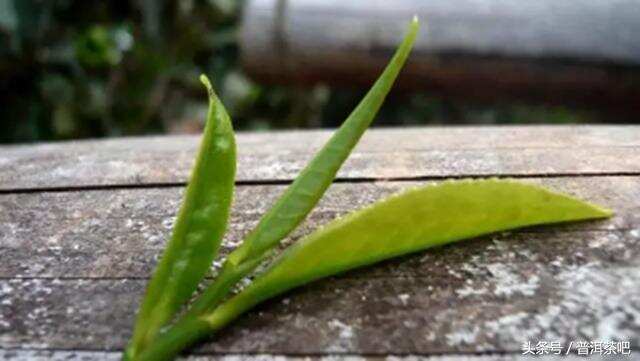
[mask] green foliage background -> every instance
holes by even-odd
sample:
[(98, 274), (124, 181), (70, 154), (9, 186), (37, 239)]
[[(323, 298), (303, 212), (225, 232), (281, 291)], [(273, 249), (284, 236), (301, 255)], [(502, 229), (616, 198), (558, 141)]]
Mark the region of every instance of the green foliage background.
[[(238, 64), (237, 30), (244, 1), (226, 0), (141, 0), (132, 1), (64, 0), (0, 0), (0, 143), (146, 134), (195, 132), (200, 130), (206, 109), (206, 95), (197, 78), (203, 72), (209, 75), (232, 116), (237, 129), (260, 129), (335, 126), (347, 115), (362, 94), (363, 90), (336, 90), (321, 86), (303, 89), (255, 84), (243, 73)], [(540, 119), (540, 115), (553, 122), (585, 121), (584, 116), (562, 109), (532, 108), (515, 105), (499, 108), (463, 106), (415, 93), (385, 107), (377, 124), (404, 124), (465, 122), (468, 118), (490, 123), (528, 122)]]

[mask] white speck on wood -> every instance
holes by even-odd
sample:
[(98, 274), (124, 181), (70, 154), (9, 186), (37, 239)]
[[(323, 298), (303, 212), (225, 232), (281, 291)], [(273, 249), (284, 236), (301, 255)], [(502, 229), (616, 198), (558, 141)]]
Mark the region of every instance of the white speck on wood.
[(353, 349), (354, 336), (354, 332), (352, 326), (346, 324), (337, 319), (333, 319), (329, 321), (328, 326), (332, 329), (338, 331), (338, 337), (333, 339), (336, 341), (331, 343), (328, 348), (328, 351), (333, 352), (338, 352)]
[(470, 285), (469, 285), (462, 288), (458, 289), (457, 288), (455, 292), (461, 297), (466, 297), (474, 295), (482, 295), (488, 293), (488, 290), (485, 288), (476, 288)]
[(480, 329), (476, 326), (472, 328), (465, 327), (461, 328), (447, 334), (446, 333), (447, 344), (450, 346), (472, 345), (476, 342), (476, 339)]
[(410, 295), (408, 294), (399, 294), (398, 297), (402, 303), (402, 304), (406, 306), (410, 297)]
[(494, 277), (495, 283), (495, 288), (494, 293), (499, 296), (504, 296), (509, 297), (516, 294), (520, 294), (526, 296), (533, 296), (538, 288), (539, 278), (537, 275), (532, 275), (526, 279), (514, 272), (506, 265), (497, 263), (485, 266)]
[[(487, 330), (493, 334), (508, 334), (512, 335), (523, 334), (527, 328), (523, 326), (523, 322), (530, 316), (526, 313), (522, 312), (517, 312), (519, 313), (510, 314), (491, 321), (484, 323)], [(527, 337), (531, 337), (533, 335), (527, 335)], [(531, 333), (530, 329), (527, 333)]]

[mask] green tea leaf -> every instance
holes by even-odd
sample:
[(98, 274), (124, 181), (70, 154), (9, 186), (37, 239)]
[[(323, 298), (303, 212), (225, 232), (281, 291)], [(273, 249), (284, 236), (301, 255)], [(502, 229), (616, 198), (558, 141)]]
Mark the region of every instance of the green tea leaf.
[(265, 251), (273, 247), (293, 230), (304, 219), (317, 203), (335, 177), (337, 172), (374, 118), (403, 66), (411, 50), (419, 29), (419, 22), (415, 17), (409, 27), (408, 32), (396, 51), (393, 57), (382, 74), (359, 104), (326, 144), (303, 170), (292, 184), (263, 217), (254, 230), (250, 233), (241, 246), (229, 256), (229, 260), (235, 264), (260, 255)]
[(489, 179), (470, 181), (450, 181), (434, 186), (420, 187), (389, 198), (334, 221), (291, 246), (281, 256), (268, 271), (259, 277), (246, 289), (207, 317), (214, 324), (220, 316), (228, 317), (229, 310), (247, 309), (263, 300), (302, 284), (324, 277), (393, 257), (460, 240), (500, 231), (534, 225), (603, 218), (612, 216), (609, 211), (566, 195), (552, 192), (542, 187), (508, 180)]
[(184, 202), (180, 210), (174, 227), (173, 234), (149, 284), (137, 319), (133, 337), (126, 356), (132, 359), (155, 337), (161, 327), (165, 325), (191, 296), (209, 269), (212, 261), (217, 253), (227, 225), (234, 187), (236, 163), (236, 147), (232, 124), (224, 107), (214, 93), (208, 79), (204, 75), (200, 78), (208, 90), (210, 106), (200, 150), (186, 192)]
[(244, 312), (261, 302), (293, 288), (315, 280), (386, 259), (485, 234), (533, 225), (565, 222), (609, 217), (612, 212), (563, 194), (555, 193), (541, 187), (508, 180), (449, 181), (439, 185), (416, 188), (391, 197), (334, 221), (291, 246), (276, 260), (270, 268), (260, 275), (246, 288), (213, 311), (199, 317), (186, 319), (158, 338), (157, 343), (141, 356), (141, 360), (161, 360), (168, 359), (182, 348), (212, 332), (219, 330)]

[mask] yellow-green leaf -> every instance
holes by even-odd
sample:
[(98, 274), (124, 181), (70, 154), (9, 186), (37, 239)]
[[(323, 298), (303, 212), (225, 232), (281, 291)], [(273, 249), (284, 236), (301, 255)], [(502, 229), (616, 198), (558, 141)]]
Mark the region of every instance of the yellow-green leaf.
[[(267, 272), (259, 277), (244, 291), (229, 302), (229, 307), (236, 309), (250, 307), (258, 302), (296, 286), (333, 274), (393, 257), (485, 234), (533, 225), (565, 222), (610, 217), (610, 211), (563, 194), (556, 193), (541, 187), (509, 180), (450, 181), (434, 186), (428, 186), (410, 190), (334, 221), (291, 246)], [(209, 316), (214, 319), (225, 312), (225, 305)]]

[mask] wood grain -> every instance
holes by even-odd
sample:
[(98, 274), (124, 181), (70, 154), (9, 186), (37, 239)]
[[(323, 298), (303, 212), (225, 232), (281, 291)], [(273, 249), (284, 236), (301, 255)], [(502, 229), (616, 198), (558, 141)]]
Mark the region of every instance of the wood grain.
[[(342, 179), (365, 178), (396, 178), (507, 175), (640, 173), (640, 128), (631, 126), (563, 126), (525, 127), (477, 127), (374, 129), (367, 132), (338, 175)], [(0, 146), (0, 191), (51, 188), (126, 185), (149, 185), (184, 183), (188, 176), (199, 141), (196, 136), (175, 136), (169, 137), (124, 138), (107, 140), (41, 144), (30, 146)], [(241, 133), (238, 137), (239, 164), (237, 177), (239, 181), (291, 180), (329, 137), (331, 131), (316, 131), (302, 132), (291, 131), (268, 133)]]
[[(611, 220), (534, 228), (484, 237), (393, 260), (314, 283), (263, 304), (190, 353), (190, 360), (334, 359), (338, 357), (383, 359), (391, 354), (411, 361), (417, 358), (453, 360), (512, 360), (519, 357), (522, 342), (615, 340), (628, 341), (635, 351), (640, 345), (640, 193), (640, 164), (633, 153), (639, 146), (638, 127), (538, 127), (472, 128), (453, 128), (377, 130), (369, 133), (355, 157), (368, 160), (351, 162), (340, 183), (333, 184), (319, 206), (287, 242), (291, 242), (340, 215), (407, 188), (438, 181), (435, 176), (475, 176), (479, 165), (489, 173), (505, 176), (505, 162), (476, 163), (458, 154), (504, 154), (521, 166), (521, 181), (544, 185), (614, 209), (616, 213)], [(188, 168), (179, 161), (193, 155), (196, 137), (157, 137), (5, 147), (0, 151), (0, 274), (0, 360), (115, 360), (127, 340), (141, 294), (175, 218)], [(236, 194), (230, 230), (222, 253), (236, 245), (286, 186), (270, 183), (273, 179), (290, 180), (299, 166), (293, 166), (283, 175), (274, 169), (290, 166), (286, 159), (302, 164), (329, 135), (327, 131), (240, 135), (240, 147), (251, 154), (258, 171), (248, 168)], [(419, 153), (437, 152), (447, 162), (423, 164)], [(128, 164), (138, 168), (138, 178), (115, 170)], [(386, 181), (390, 174), (401, 174), (405, 179)], [(563, 172), (574, 166), (574, 175)], [(384, 152), (393, 148), (394, 158)], [(87, 172), (74, 171), (86, 166)]]

